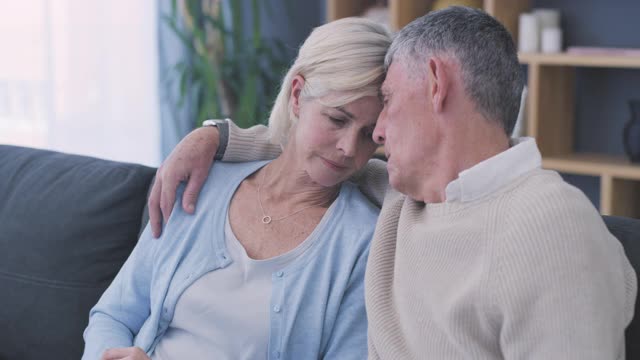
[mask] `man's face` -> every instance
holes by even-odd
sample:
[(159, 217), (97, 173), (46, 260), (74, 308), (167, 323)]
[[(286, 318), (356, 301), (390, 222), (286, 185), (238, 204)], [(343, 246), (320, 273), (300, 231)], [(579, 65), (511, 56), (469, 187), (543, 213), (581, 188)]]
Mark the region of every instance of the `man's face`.
[(395, 60), (389, 68), (381, 90), (384, 106), (379, 118), (373, 135), (376, 142), (384, 146), (386, 155), (388, 159), (388, 168), (391, 186), (397, 190), (415, 199), (419, 199), (425, 183), (429, 182), (436, 160), (436, 155), (441, 145), (440, 131), (434, 118), (432, 103), (429, 94), (430, 88), (426, 71), (415, 71), (423, 69), (413, 69), (402, 61)]

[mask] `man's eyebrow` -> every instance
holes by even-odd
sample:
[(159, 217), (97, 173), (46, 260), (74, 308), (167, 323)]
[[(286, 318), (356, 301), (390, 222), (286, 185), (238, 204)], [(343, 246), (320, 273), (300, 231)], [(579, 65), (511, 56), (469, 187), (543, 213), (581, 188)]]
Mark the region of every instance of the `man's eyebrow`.
[(354, 118), (354, 115), (346, 110), (341, 106), (339, 106), (335, 108), (345, 114), (348, 118)]

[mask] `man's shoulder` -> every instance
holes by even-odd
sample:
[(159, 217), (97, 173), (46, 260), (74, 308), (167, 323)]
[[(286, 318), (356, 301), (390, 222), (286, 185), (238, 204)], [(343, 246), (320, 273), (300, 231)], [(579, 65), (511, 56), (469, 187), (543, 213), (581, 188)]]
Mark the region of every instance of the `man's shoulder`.
[(520, 205), (526, 207), (539, 207), (548, 211), (571, 210), (566, 207), (573, 208), (595, 210), (594, 206), (581, 190), (563, 180), (561, 176), (557, 172), (549, 170), (537, 169), (525, 175), (515, 183), (507, 193), (510, 205), (515, 208)]
[(562, 236), (565, 241), (585, 241), (589, 238), (609, 236), (606, 226), (598, 211), (584, 193), (572, 185), (564, 181), (558, 172), (538, 169), (525, 176), (519, 183), (506, 193), (506, 201), (502, 213), (504, 219), (502, 229), (505, 233), (517, 232), (523, 241), (531, 235), (531, 241), (537, 242), (556, 237), (559, 241)]

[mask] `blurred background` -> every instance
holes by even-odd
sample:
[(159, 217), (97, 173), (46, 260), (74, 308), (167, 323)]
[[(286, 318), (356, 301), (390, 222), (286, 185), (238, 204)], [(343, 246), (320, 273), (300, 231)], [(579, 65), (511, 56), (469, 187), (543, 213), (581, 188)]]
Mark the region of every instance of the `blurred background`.
[(0, 143), (35, 147), (157, 166), (183, 136), (208, 117), (232, 116), (244, 126), (264, 121), (271, 94), (276, 90), (282, 71), (292, 60), (298, 46), (312, 28), (323, 23), (325, 16), (325, 1), (255, 0), (226, 1), (118, 0), (0, 0)]

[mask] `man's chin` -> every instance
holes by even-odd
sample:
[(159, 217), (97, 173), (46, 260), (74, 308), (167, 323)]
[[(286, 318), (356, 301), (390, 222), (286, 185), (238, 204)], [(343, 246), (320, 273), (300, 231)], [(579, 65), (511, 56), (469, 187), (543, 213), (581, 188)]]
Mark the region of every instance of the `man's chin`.
[(389, 179), (389, 184), (393, 189), (397, 191), (402, 192), (402, 182), (396, 171), (393, 169), (388, 167)]

